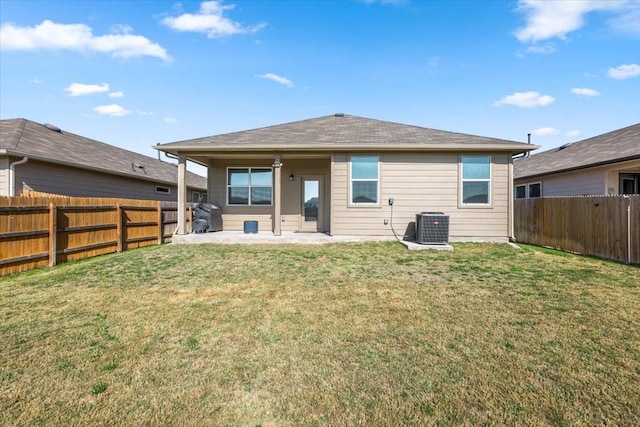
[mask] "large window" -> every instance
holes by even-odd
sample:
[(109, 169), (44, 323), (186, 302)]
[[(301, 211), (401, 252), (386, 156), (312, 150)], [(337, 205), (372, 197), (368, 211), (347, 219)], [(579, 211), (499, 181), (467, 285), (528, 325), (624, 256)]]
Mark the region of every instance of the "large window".
[(490, 197), (491, 189), (491, 156), (461, 156), (462, 178), (462, 187), (461, 191), (462, 199), (462, 204), (467, 205), (487, 205), (491, 203)]
[(269, 168), (229, 168), (227, 180), (228, 196), (228, 205), (272, 205), (272, 170)]
[(351, 204), (378, 204), (379, 200), (379, 156), (351, 156), (350, 178), (351, 186)]

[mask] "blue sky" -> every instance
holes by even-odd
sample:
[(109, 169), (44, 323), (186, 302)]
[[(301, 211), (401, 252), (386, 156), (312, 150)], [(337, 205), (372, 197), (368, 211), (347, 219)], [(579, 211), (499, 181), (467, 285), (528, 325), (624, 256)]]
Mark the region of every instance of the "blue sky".
[(0, 1), (0, 118), (23, 117), (147, 155), (158, 156), (152, 145), (328, 115), (337, 112), (445, 130), (523, 141), (532, 133), (532, 142), (548, 149), (640, 122), (640, 0), (556, 1), (382, 1), (130, 1)]

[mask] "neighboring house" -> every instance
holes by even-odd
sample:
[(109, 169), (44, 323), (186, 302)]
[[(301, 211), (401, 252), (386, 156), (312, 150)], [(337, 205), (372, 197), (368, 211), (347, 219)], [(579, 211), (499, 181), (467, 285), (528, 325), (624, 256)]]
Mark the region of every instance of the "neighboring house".
[[(21, 195), (24, 189), (46, 193), (85, 197), (104, 197), (176, 201), (178, 197), (177, 191), (178, 169), (176, 165), (70, 133), (48, 124), (44, 125), (24, 119), (0, 120), (0, 195)], [(188, 202), (196, 201), (201, 197), (206, 198), (207, 179), (189, 172), (186, 184)]]
[[(442, 212), (450, 216), (450, 240), (483, 240), (506, 241), (512, 234), (512, 156), (538, 148), (530, 144), (442, 131), (340, 114), (328, 116), (251, 130), (158, 145), (157, 149), (178, 156), (180, 168), (184, 172), (187, 159), (207, 166), (209, 174), (208, 200), (222, 207), (224, 230), (243, 230), (244, 221), (258, 221), (259, 231), (288, 232), (324, 232), (334, 235), (370, 235), (393, 236), (392, 225), (399, 235), (411, 236), (417, 212)], [(186, 229), (183, 217), (178, 224), (178, 233)]]
[(640, 123), (628, 127), (560, 147), (514, 161), (514, 184), (515, 198), (524, 198), (552, 196), (640, 194)]

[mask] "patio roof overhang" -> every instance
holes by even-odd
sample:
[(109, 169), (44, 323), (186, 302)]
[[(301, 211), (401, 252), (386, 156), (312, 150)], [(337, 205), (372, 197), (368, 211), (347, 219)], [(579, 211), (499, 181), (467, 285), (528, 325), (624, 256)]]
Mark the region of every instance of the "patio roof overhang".
[(395, 143), (393, 144), (319, 144), (311, 146), (307, 144), (274, 145), (262, 144), (252, 144), (214, 145), (216, 146), (159, 144), (153, 147), (157, 150), (201, 164), (206, 165), (209, 160), (216, 158), (273, 158), (276, 154), (284, 158), (330, 158), (332, 154), (350, 152), (479, 152), (503, 152), (514, 154), (529, 152), (539, 148), (539, 146), (525, 143), (475, 144), (411, 144)]

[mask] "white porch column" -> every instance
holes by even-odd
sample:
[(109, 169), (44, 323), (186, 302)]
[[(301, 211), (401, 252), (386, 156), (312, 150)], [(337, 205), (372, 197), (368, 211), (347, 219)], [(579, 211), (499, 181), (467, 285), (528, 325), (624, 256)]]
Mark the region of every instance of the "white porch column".
[(273, 166), (274, 168), (274, 201), (273, 199), (274, 207), (274, 227), (273, 232), (275, 236), (281, 236), (281, 168), (282, 164), (280, 155), (276, 155)]
[(176, 234), (186, 234), (186, 196), (187, 192), (186, 190), (187, 186), (186, 179), (186, 158), (181, 156), (180, 155), (178, 162), (178, 200), (177, 229)]

